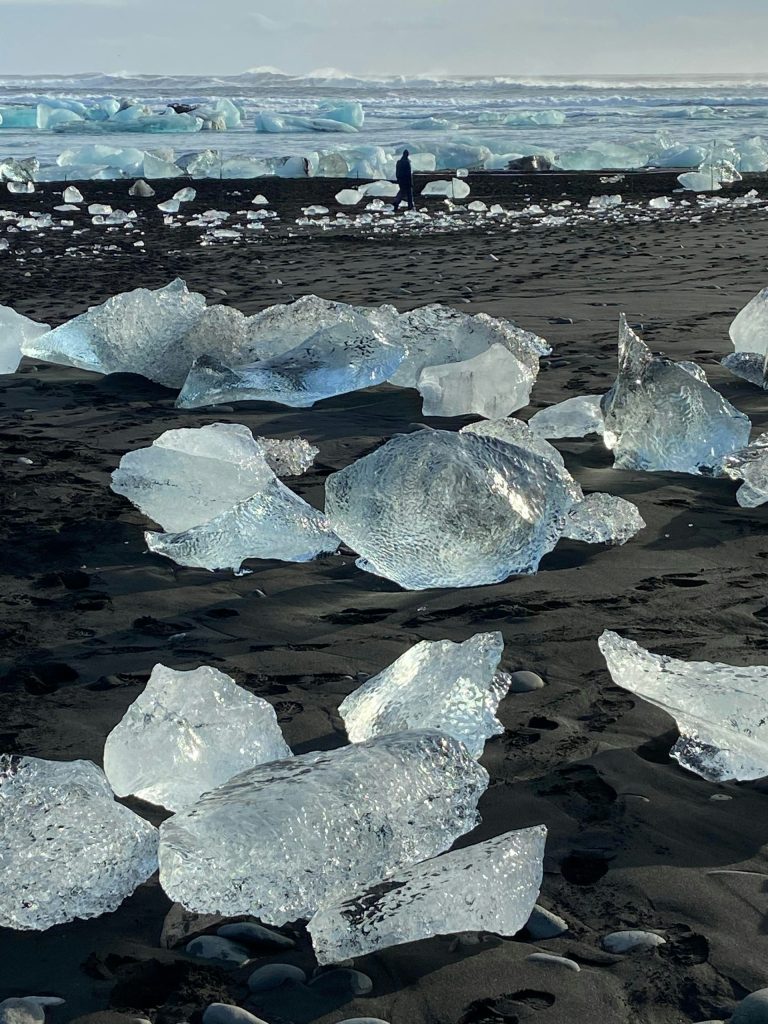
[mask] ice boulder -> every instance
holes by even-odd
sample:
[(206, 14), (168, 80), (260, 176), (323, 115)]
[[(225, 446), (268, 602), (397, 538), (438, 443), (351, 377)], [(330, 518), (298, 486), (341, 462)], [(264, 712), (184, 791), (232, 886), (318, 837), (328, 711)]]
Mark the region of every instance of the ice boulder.
[(721, 663), (686, 662), (667, 656), (655, 655), (615, 632), (605, 631), (600, 638), (599, 645), (615, 683), (656, 705), (675, 718), (680, 735), (670, 753), (682, 766), (712, 782), (731, 780), (747, 781), (768, 776), (768, 666), (737, 667)]
[(62, 196), (64, 203), (71, 204), (80, 204), (84, 202), (84, 198), (79, 189), (74, 186), (69, 186), (64, 189)]
[(365, 886), (385, 879), (401, 868), (444, 851), (478, 823), (477, 802), (488, 785), (488, 775), (460, 742), (433, 731), (399, 733), (336, 749), (305, 754), (247, 770), (166, 821), (161, 827), (160, 881), (169, 897), (195, 913), (248, 914), (274, 926), (314, 915), (322, 905), (347, 897)]
[(123, 798), (131, 795), (175, 812), (195, 802), (203, 793), (215, 788), (240, 772), (257, 764), (291, 757), (291, 751), (283, 737), (273, 708), (268, 702), (237, 685), (231, 678), (215, 668), (204, 666), (191, 671), (176, 671), (159, 663), (154, 668), (146, 687), (107, 737), (104, 752), (104, 771), (114, 792)]
[(730, 326), (729, 333), (735, 352), (739, 352), (768, 355), (768, 288), (764, 288), (756, 295), (750, 301), (737, 315)]
[(457, 932), (486, 932), (511, 937), (523, 928), (534, 908), (542, 883), (546, 829), (543, 825), (509, 833), (429, 860), (398, 872), (382, 883), (335, 903), (324, 906), (312, 919), (308, 927), (317, 959), (321, 965), (335, 963), (396, 945)]
[(489, 418), (504, 417), (528, 405), (536, 374), (529, 365), (521, 361), (504, 345), (495, 343), (478, 355), (463, 361), (425, 367), (418, 378), (417, 387), (423, 398), (423, 415), (447, 417), (475, 414)]
[(722, 184), (712, 168), (700, 168), (699, 170), (684, 173), (678, 176), (677, 181), (686, 190), (698, 192), (709, 192), (720, 191), (722, 188)]
[(469, 184), (464, 180), (457, 178), (446, 180), (440, 180), (428, 182), (421, 191), (421, 195), (427, 197), (445, 197), (453, 199), (463, 199), (469, 196), (471, 190)]
[(591, 433), (603, 435), (603, 416), (601, 406), (602, 396), (578, 396), (541, 410), (534, 414), (528, 422), (530, 429), (538, 436), (549, 439), (555, 439), (575, 437), (584, 437)]
[(357, 101), (347, 101), (340, 103), (328, 102), (320, 106), (319, 112), (323, 118), (345, 123), (358, 131), (363, 127), (365, 117), (363, 108), (361, 103)]
[(150, 447), (127, 453), (112, 477), (112, 489), (127, 498), (169, 533), (145, 533), (149, 549), (187, 566), (238, 569), (247, 558), (271, 558), (287, 561), (307, 561), (322, 553), (335, 551), (339, 543), (324, 516), (280, 482), (270, 467), (264, 451), (245, 426), (238, 424), (213, 424), (205, 427), (165, 431)]
[(25, 346), (33, 344), (44, 335), (50, 332), (51, 328), (47, 324), (39, 323), (18, 313), (10, 307), (0, 305), (0, 374), (13, 373), (18, 368)]
[(157, 869), (157, 830), (115, 800), (103, 772), (90, 761), (61, 762), (9, 755), (0, 756), (0, 927), (24, 930), (44, 930), (58, 924), (95, 917), (114, 910)]
[(496, 717), (497, 708), (510, 687), (510, 676), (497, 672), (504, 646), (502, 633), (479, 633), (460, 644), (449, 640), (420, 642), (346, 698), (338, 708), (351, 742), (359, 742), (386, 734), (425, 728), (435, 729), (462, 741), (474, 758), (481, 758), (487, 738), (503, 733), (503, 727)]
[(397, 195), (399, 191), (399, 187), (396, 183), (384, 180), (378, 180), (359, 187), (360, 191), (366, 196), (376, 198), (393, 197)]
[(666, 471), (708, 475), (717, 472), (724, 456), (748, 443), (751, 426), (750, 421), (707, 384), (684, 367), (660, 356), (654, 356), (639, 336), (632, 331), (622, 314), (619, 332), (619, 371), (615, 384), (602, 401), (605, 446), (613, 452), (615, 468), (649, 471)]

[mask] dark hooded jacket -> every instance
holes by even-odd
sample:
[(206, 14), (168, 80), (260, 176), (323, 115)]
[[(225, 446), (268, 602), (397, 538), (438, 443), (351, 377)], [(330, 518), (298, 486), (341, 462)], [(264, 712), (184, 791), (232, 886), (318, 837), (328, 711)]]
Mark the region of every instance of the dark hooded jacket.
[(409, 157), (404, 155), (398, 161), (396, 165), (396, 181), (401, 188), (410, 189), (413, 183), (411, 163)]

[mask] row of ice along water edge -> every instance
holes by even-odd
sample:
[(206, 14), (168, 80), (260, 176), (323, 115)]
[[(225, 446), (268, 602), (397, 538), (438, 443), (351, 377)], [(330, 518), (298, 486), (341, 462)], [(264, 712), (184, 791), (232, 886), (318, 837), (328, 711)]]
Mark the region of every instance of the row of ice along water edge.
[[(584, 495), (550, 439), (595, 435), (613, 454), (616, 468), (729, 477), (739, 482), (738, 503), (749, 508), (768, 501), (768, 436), (751, 441), (751, 421), (710, 387), (700, 366), (654, 355), (621, 316), (616, 381), (607, 395), (569, 398), (522, 421), (511, 414), (527, 406), (548, 342), (508, 321), (431, 304), (402, 314), (391, 306), (359, 307), (310, 296), (248, 316), (207, 302), (178, 279), (162, 289), (125, 292), (54, 329), (0, 306), (0, 369), (11, 374), (24, 356), (102, 373), (134, 372), (178, 391), (179, 410), (257, 399), (297, 407), (386, 382), (420, 391), (426, 415), (483, 417), (458, 431), (425, 429), (399, 436), (327, 478), (325, 513), (309, 505), (282, 481), (308, 470), (319, 450), (305, 440), (256, 439), (244, 425), (225, 423), (165, 431), (150, 447), (126, 453), (111, 484), (163, 529), (146, 533), (148, 548), (186, 566), (239, 571), (251, 557), (299, 562), (336, 553), (342, 544), (358, 553), (358, 566), (410, 589), (479, 586), (534, 572), (562, 536), (589, 543), (624, 544), (645, 526), (637, 507), (605, 492)], [(113, 910), (158, 869), (167, 896), (192, 912), (252, 916), (272, 927), (305, 920), (320, 965), (433, 935), (477, 930), (513, 936), (530, 920), (540, 890), (546, 829), (540, 824), (447, 853), (455, 841), (478, 825), (477, 804), (490, 779), (479, 761), (488, 738), (503, 732), (496, 710), (510, 690), (544, 684), (529, 672), (520, 681), (500, 670), (503, 636), (489, 631), (463, 641), (421, 641), (347, 697), (339, 709), (350, 745), (293, 757), (270, 705), (212, 666), (183, 672), (157, 664), (145, 689), (105, 740), (104, 771), (89, 761), (54, 762), (14, 754), (0, 757), (0, 926), (38, 930)], [(614, 681), (675, 716), (680, 736), (671, 753), (683, 766), (708, 780), (753, 779), (768, 775), (768, 668), (685, 662), (653, 654), (607, 630), (598, 641)], [(768, 288), (742, 309), (730, 328), (734, 352), (722, 360), (738, 377), (768, 389)], [(158, 829), (115, 798), (135, 796), (173, 813)]]

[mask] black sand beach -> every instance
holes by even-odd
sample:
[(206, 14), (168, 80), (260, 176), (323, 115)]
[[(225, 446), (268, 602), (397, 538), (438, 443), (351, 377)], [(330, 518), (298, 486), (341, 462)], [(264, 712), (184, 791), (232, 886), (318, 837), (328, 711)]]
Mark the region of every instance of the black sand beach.
[[(619, 472), (596, 438), (556, 443), (570, 470), (587, 491), (607, 490), (636, 502), (648, 528), (623, 548), (605, 549), (563, 540), (535, 575), (484, 588), (411, 593), (356, 569), (349, 554), (301, 565), (254, 561), (247, 576), (184, 569), (144, 551), (144, 518), (109, 488), (109, 475), (126, 451), (149, 444), (165, 429), (220, 421), (244, 423), (256, 434), (285, 438), (300, 434), (321, 448), (315, 468), (291, 484), (307, 501), (322, 506), (324, 478), (394, 435), (426, 424), (455, 429), (469, 420), (423, 420), (418, 393), (385, 386), (296, 410), (254, 403), (191, 413), (174, 409), (174, 393), (131, 374), (105, 377), (25, 360), (18, 373), (2, 378), (2, 577), (0, 581), (0, 750), (52, 759), (101, 758), (105, 736), (137, 696), (157, 661), (181, 669), (213, 664), (274, 705), (287, 740), (299, 752), (345, 743), (336, 708), (345, 695), (421, 639), (464, 640), (476, 632), (501, 629), (506, 643), (503, 669), (530, 669), (546, 679), (546, 688), (505, 698), (499, 714), (507, 732), (488, 743), (483, 760), (493, 781), (480, 806), (483, 822), (461, 845), (541, 822), (550, 829), (541, 903), (568, 921), (568, 934), (541, 943), (524, 936), (461, 945), (442, 937), (362, 958), (354, 964), (375, 982), (371, 996), (335, 1000), (285, 990), (247, 1005), (270, 1024), (331, 1024), (352, 1017), (378, 1017), (395, 1024), (577, 1024), (676, 1024), (726, 1018), (743, 995), (768, 983), (766, 782), (713, 785), (682, 770), (668, 755), (677, 733), (672, 718), (613, 685), (596, 644), (606, 627), (674, 657), (752, 665), (768, 662), (768, 511), (737, 507), (731, 482), (678, 475)], [(308, 293), (355, 303), (392, 302), (401, 310), (436, 301), (512, 319), (554, 344), (523, 417), (566, 397), (607, 391), (615, 374), (618, 312), (624, 311), (654, 350), (702, 364), (714, 386), (764, 430), (768, 428), (766, 396), (720, 367), (733, 315), (768, 281), (768, 221), (761, 210), (704, 215), (699, 224), (581, 225), (571, 230), (490, 230), (408, 239), (279, 230), (242, 245), (198, 246), (199, 231), (165, 229), (158, 214), (140, 252), (126, 241), (87, 259), (66, 256), (67, 236), (13, 237), (26, 262), (0, 252), (0, 303), (55, 326), (119, 291), (185, 278), (190, 288), (249, 312)], [(159, 1024), (197, 1023), (210, 1001), (243, 1002), (248, 968), (228, 971), (159, 944), (169, 902), (153, 879), (113, 914), (35, 934), (0, 931), (0, 997), (46, 993), (66, 999), (50, 1020), (126, 1021), (140, 1016)], [(671, 194), (675, 175), (648, 174), (606, 187), (594, 176), (472, 177), (473, 197), (509, 205), (562, 195), (578, 199), (613, 191), (647, 198)], [(262, 190), (287, 225), (308, 202), (328, 203), (339, 182), (198, 182), (194, 209), (239, 209)], [(605, 933), (635, 926), (660, 932), (668, 941), (656, 950), (615, 957), (600, 948)], [(3, 195), (0, 206), (12, 210), (50, 209), (61, 186), (42, 185), (34, 196)], [(81, 184), (86, 199), (130, 209), (126, 182)], [(581, 972), (525, 960), (538, 949), (572, 958)], [(312, 970), (312, 953), (300, 928), (298, 948), (285, 959)], [(159, 203), (181, 185), (156, 183)], [(104, 241), (95, 229), (77, 243)], [(736, 187), (763, 189), (763, 178)]]

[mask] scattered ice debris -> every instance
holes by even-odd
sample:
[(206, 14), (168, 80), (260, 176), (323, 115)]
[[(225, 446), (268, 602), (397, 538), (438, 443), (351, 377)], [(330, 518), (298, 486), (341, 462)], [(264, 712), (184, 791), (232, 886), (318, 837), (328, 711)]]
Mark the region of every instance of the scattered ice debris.
[(610, 209), (616, 207), (621, 206), (624, 198), (620, 195), (603, 195), (590, 198), (588, 208), (600, 211)]
[(105, 216), (111, 214), (113, 211), (111, 205), (94, 203), (88, 206), (88, 213), (92, 216)]
[(4, 867), (0, 875), (0, 926), (22, 930), (43, 930), (64, 922), (94, 917), (114, 910), (157, 869), (157, 829), (115, 801), (103, 772), (90, 761), (60, 762), (8, 755), (0, 755), (0, 858)]
[(662, 210), (668, 210), (673, 207), (673, 203), (669, 197), (664, 196), (650, 199), (648, 205), (651, 209)]
[(39, 323), (18, 313), (10, 307), (0, 305), (0, 374), (6, 374), (15, 372), (21, 360), (24, 346), (33, 342), (49, 332), (51, 328), (46, 324)]
[(747, 446), (725, 456), (722, 463), (721, 470), (724, 476), (743, 482), (736, 495), (737, 502), (741, 507), (752, 508), (768, 502), (768, 433), (763, 433)]
[(344, 188), (335, 195), (336, 202), (344, 206), (353, 206), (358, 204), (364, 196), (364, 192), (358, 189)]
[(112, 477), (112, 490), (125, 496), (168, 532), (144, 534), (150, 550), (185, 565), (210, 569), (227, 568), (238, 570), (247, 558), (270, 558), (288, 561), (305, 561), (336, 550), (339, 543), (324, 516), (280, 482), (268, 464), (265, 453), (244, 425), (219, 423), (197, 428), (171, 430), (157, 438), (151, 447), (127, 453)]
[(541, 410), (534, 414), (528, 422), (529, 428), (538, 436), (549, 439), (555, 439), (575, 437), (584, 437), (592, 433), (602, 435), (604, 422), (601, 406), (602, 396), (578, 396)]
[(509, 677), (497, 671), (504, 645), (501, 632), (477, 634), (461, 644), (449, 640), (420, 642), (346, 698), (338, 708), (352, 743), (391, 733), (422, 728), (432, 728), (461, 740), (474, 758), (481, 758), (487, 738), (503, 733), (503, 727), (496, 717), (496, 711), (509, 686)]
[(62, 196), (63, 202), (67, 204), (80, 204), (84, 202), (84, 197), (78, 188), (74, 186), (69, 186), (64, 189)]
[(610, 933), (602, 939), (602, 947), (610, 953), (621, 954), (642, 950), (652, 949), (665, 944), (666, 940), (661, 936), (652, 932), (641, 930), (627, 930)]
[(669, 471), (703, 475), (716, 473), (725, 455), (747, 445), (751, 426), (749, 419), (736, 409), (706, 383), (669, 359), (653, 355), (640, 337), (631, 330), (622, 313), (619, 331), (619, 371), (615, 384), (602, 401), (605, 424), (603, 438), (606, 447), (613, 452), (615, 468), (649, 471)]
[(328, 751), (310, 753), (245, 771), (161, 825), (160, 882), (171, 899), (196, 912), (253, 915), (270, 924), (278, 925), (314, 915), (320, 907), (386, 878), (405, 866), (441, 853), (478, 823), (477, 803), (488, 784), (488, 774), (458, 741), (432, 731), (400, 733)]
[(323, 905), (308, 926), (317, 960), (322, 965), (360, 956), (382, 949), (439, 935), (468, 931), (484, 931), (506, 936), (514, 935), (526, 924), (538, 896), (542, 882), (546, 827), (539, 826), (513, 832), (424, 862), (391, 875), (379, 884), (335, 902)]
[(147, 182), (142, 179), (138, 179), (129, 189), (129, 195), (133, 197), (148, 198), (155, 196), (155, 191)]
[(256, 764), (291, 757), (291, 751), (283, 737), (273, 708), (269, 703), (237, 685), (231, 678), (215, 668), (204, 666), (191, 671), (177, 671), (160, 664), (154, 667), (146, 688), (130, 706), (122, 719), (107, 737), (104, 752), (104, 771), (115, 793), (122, 797), (132, 795), (148, 802), (176, 811), (191, 804), (205, 792), (216, 787), (241, 771)]
[(36, 191), (34, 183), (30, 182), (21, 182), (9, 181), (7, 184), (7, 191), (13, 194), (31, 194)]
[(737, 667), (719, 663), (681, 661), (668, 656), (655, 655), (610, 630), (600, 636), (599, 645), (615, 683), (656, 705), (675, 718), (680, 736), (670, 753), (682, 766), (712, 782), (731, 780), (751, 780), (768, 775), (768, 666)]
[(471, 192), (470, 187), (466, 181), (458, 178), (428, 182), (421, 191), (421, 196), (432, 197), (447, 197), (454, 200), (467, 198)]

